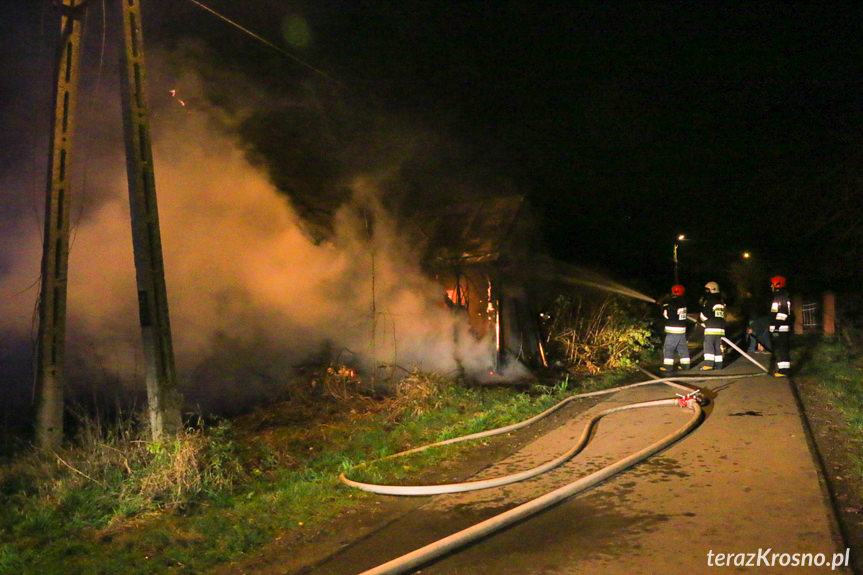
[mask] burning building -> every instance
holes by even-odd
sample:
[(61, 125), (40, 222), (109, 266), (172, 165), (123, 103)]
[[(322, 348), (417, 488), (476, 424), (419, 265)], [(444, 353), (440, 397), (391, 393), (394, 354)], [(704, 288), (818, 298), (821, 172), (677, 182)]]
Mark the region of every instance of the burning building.
[(530, 206), (523, 196), (516, 195), (448, 205), (434, 211), (427, 211), (413, 221), (423, 241), (424, 267), (441, 285), (443, 302), (457, 313), (465, 314), (475, 335), (494, 347), (498, 370), (511, 361), (516, 360), (530, 367), (545, 366), (545, 361), (533, 282), (526, 271), (531, 268), (530, 262), (541, 252), (542, 246)]

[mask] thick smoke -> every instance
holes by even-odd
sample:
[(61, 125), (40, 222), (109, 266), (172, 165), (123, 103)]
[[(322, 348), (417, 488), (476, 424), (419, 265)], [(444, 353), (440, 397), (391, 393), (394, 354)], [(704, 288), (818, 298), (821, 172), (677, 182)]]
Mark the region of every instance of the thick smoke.
[[(335, 210), (332, 234), (326, 242), (315, 242), (307, 235), (289, 199), (274, 188), (267, 173), (249, 163), (246, 150), (214, 122), (206, 107), (183, 106), (176, 100), (172, 108), (156, 109), (153, 120), (154, 160), (172, 328), (180, 382), (189, 400), (212, 409), (272, 395), (290, 378), (296, 366), (312, 359), (338, 359), (360, 369), (368, 376), (383, 378), (415, 369), (447, 373), (487, 371), (492, 364), (492, 346), (469, 335), (466, 325), (444, 307), (442, 289), (422, 273), (411, 237), (381, 204), (380, 190), (393, 183), (374, 174), (356, 174), (342, 183), (350, 198)], [(82, 118), (82, 144), (77, 150), (74, 227), (70, 264), (67, 371), (85, 387), (107, 382), (125, 389), (140, 388), (144, 370), (140, 348), (125, 167), (120, 140), (118, 104), (106, 98), (92, 118)], [(31, 219), (4, 231), (0, 308), (3, 331), (23, 339), (31, 335), (42, 240)]]

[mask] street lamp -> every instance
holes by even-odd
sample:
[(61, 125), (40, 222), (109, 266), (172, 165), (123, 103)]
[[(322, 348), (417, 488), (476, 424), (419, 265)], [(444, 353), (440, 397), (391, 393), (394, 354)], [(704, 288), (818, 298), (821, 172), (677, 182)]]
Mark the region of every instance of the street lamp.
[(677, 238), (674, 244), (673, 254), (674, 270), (674, 280), (676, 285), (679, 284), (678, 263), (678, 251), (679, 243), (687, 239), (684, 234), (680, 234)]

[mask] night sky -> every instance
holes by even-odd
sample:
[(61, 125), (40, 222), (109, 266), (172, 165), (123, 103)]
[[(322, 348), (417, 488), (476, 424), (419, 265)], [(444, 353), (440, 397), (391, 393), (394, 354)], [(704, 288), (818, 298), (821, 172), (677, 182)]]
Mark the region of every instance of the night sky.
[[(863, 8), (855, 2), (520, 2), (340, 1), (210, 0), (203, 3), (262, 39), (258, 39), (187, 0), (145, 0), (145, 29), (149, 51), (166, 50), (174, 64), (194, 65), (205, 80), (196, 104), (228, 108), (243, 105), (253, 110), (237, 129), (251, 156), (294, 201), (313, 229), (325, 234), (333, 207), (345, 198), (339, 186), (347, 173), (398, 164), (399, 180), (387, 189), (394, 210), (411, 213), (436, 203), (480, 195), (518, 192), (528, 196), (539, 215), (550, 252), (558, 258), (606, 270), (618, 279), (663, 290), (672, 277), (672, 245), (680, 232), (693, 239), (680, 247), (680, 266), (689, 282), (723, 277), (730, 262), (746, 249), (773, 270), (794, 277), (799, 286), (859, 280), (859, 176), (863, 50)], [(50, 46), (56, 25), (47, 1), (4, 1), (2, 19), (3, 64), (3, 178), (22, 169), (12, 138), (40, 123), (23, 124), (50, 86)], [(89, 61), (116, 57), (101, 53), (101, 3), (93, 4), (88, 22)]]
[[(362, 92), (381, 96), (383, 106), (416, 114), (471, 147), (474, 160), (510, 176), (544, 214), (549, 243), (557, 256), (582, 263), (601, 264), (625, 278), (670, 278), (673, 237), (682, 232), (694, 238), (680, 249), (681, 265), (697, 263), (702, 276), (720, 272), (745, 249), (775, 263), (776, 270), (791, 275), (823, 271), (823, 267), (796, 260), (826, 256), (821, 240), (840, 240), (832, 227), (804, 238), (826, 213), (836, 215), (834, 201), (848, 201), (848, 169), (858, 156), (861, 113), (861, 10), (859, 5), (780, 2), (612, 2), (543, 4), (460, 2), (450, 9), (420, 8), (414, 3), (373, 3), (336, 27), (332, 36), (354, 49), (351, 60), (343, 60), (344, 48), (322, 47), (337, 74)], [(841, 217), (832, 223), (846, 229), (850, 223)]]

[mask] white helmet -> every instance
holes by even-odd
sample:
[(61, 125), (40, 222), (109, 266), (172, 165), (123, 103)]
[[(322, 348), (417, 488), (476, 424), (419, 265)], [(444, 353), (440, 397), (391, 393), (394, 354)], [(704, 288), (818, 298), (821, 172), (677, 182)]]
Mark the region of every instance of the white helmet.
[(710, 293), (719, 293), (719, 287), (718, 283), (714, 282), (710, 281), (712, 282), (708, 282), (705, 286), (705, 289)]

